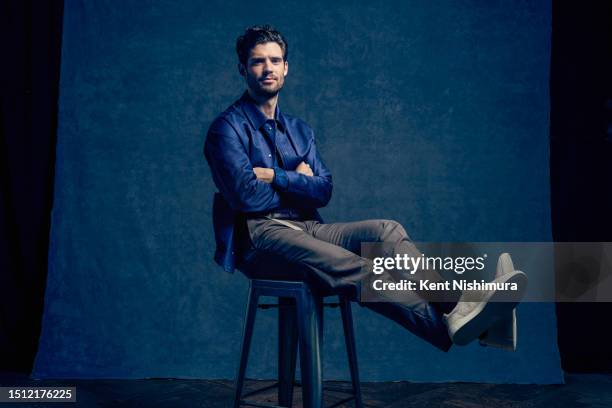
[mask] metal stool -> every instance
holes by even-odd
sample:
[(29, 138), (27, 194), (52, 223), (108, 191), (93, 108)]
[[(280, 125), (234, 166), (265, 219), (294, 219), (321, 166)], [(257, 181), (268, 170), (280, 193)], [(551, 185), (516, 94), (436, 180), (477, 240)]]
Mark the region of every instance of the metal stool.
[[(352, 394), (329, 407), (334, 407), (354, 399), (356, 407), (362, 408), (362, 404), (350, 301), (345, 297), (339, 294), (339, 304), (323, 304), (323, 295), (315, 294), (307, 284), (301, 281), (286, 281), (251, 279), (244, 328), (240, 361), (236, 379), (234, 407), (249, 406), (273, 408), (291, 407), (295, 374), (297, 346), (299, 342), (303, 403), (305, 408), (322, 408), (323, 397), (321, 357), (323, 314), (323, 306), (340, 306), (352, 383)], [(263, 308), (279, 307), (279, 328), (278, 383), (247, 393), (242, 394), (256, 312), (258, 307)], [(245, 398), (278, 386), (278, 405), (267, 405), (247, 400)], [(259, 296), (270, 296), (278, 298), (278, 304), (259, 305)], [(337, 389), (333, 391), (347, 392)]]

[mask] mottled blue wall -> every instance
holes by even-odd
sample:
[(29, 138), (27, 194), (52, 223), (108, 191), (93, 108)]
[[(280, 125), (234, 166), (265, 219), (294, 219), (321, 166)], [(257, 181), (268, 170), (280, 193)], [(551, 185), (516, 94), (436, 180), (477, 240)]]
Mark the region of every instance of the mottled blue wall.
[[(234, 41), (247, 25), (265, 22), (278, 26), (290, 41), (289, 75), (280, 100), (282, 110), (304, 118), (315, 130), (320, 151), (334, 175), (335, 189), (331, 204), (321, 212), (328, 221), (388, 218), (399, 220), (417, 241), (546, 241), (551, 239), (549, 199), (548, 91), (551, 15), (549, 2), (430, 2), (426, 1), (302, 2), (154, 1), (70, 1), (65, 4), (57, 162), (48, 282), (42, 338), (34, 372), (36, 377), (169, 377), (234, 378), (248, 282), (240, 274), (228, 275), (212, 262), (214, 244), (210, 213), (214, 186), (202, 153), (204, 133), (214, 116), (240, 95), (243, 87), (235, 66)], [(393, 323), (359, 306), (354, 310), (362, 380), (466, 381), (544, 383), (561, 381), (553, 306), (544, 304), (522, 304), (519, 309), (519, 352), (513, 353), (481, 348), (476, 344), (442, 353)], [(249, 376), (270, 378), (275, 375), (275, 312), (263, 312), (259, 316)], [(348, 378), (337, 310), (330, 310), (326, 319), (325, 370), (327, 378)]]

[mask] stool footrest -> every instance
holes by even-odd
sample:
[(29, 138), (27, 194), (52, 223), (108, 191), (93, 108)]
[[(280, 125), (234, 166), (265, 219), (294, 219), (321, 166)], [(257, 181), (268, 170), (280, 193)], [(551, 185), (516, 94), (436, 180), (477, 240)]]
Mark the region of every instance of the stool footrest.
[(241, 400), (240, 405), (241, 406), (250, 406), (264, 408), (287, 408), (285, 407), (284, 407), (276, 405), (272, 405), (262, 404), (251, 401)]
[[(331, 386), (324, 386), (323, 389), (325, 391), (348, 394), (349, 396), (325, 408), (333, 408), (347, 402), (355, 399), (356, 397), (353, 391), (348, 390), (335, 387)], [(268, 405), (252, 401), (249, 401), (245, 399), (241, 399), (240, 404), (242, 406), (251, 406), (263, 408), (287, 408), (276, 405)], [(278, 381), (272, 384), (249, 392), (243, 395), (242, 398), (252, 397), (253, 396), (260, 393), (279, 386)], [(300, 381), (294, 381), (294, 386), (302, 387), (302, 385)]]
[(335, 403), (325, 408), (334, 408), (343, 404), (347, 402), (355, 399), (355, 396), (350, 396)]
[[(353, 395), (354, 395), (354, 391), (340, 388), (332, 386), (323, 386), (323, 390), (328, 391)], [(301, 381), (297, 380), (295, 381), (294, 382), (294, 386), (302, 387)]]
[[(258, 305), (258, 308), (263, 309), (288, 309), (295, 308), (295, 305), (280, 305), (275, 303), (269, 304), (271, 303), (262, 303)], [(326, 303), (322, 303), (324, 307), (336, 308), (340, 306), (340, 302), (330, 302)]]
[[(243, 406), (250, 406), (262, 408), (288, 408), (286, 407), (279, 406), (277, 405), (273, 405), (263, 404), (251, 401), (243, 400), (241, 400), (240, 405)], [(340, 405), (355, 399), (355, 396), (351, 396), (340, 400), (333, 404), (324, 408), (334, 408)]]
[(259, 389), (254, 390), (242, 395), (242, 398), (244, 398), (252, 396), (268, 390), (273, 388), (277, 388), (279, 384), (280, 383), (276, 382), (272, 384), (261, 388)]

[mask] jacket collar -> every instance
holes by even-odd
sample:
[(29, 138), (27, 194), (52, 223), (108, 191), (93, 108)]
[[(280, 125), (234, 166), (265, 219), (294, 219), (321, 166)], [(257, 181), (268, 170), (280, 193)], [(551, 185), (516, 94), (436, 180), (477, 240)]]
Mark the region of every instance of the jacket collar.
[[(267, 119), (263, 112), (257, 107), (254, 101), (246, 90), (241, 97), (239, 101), (243, 111), (254, 128), (258, 130), (263, 126)], [(281, 113), (277, 103), (275, 114), (275, 120), (280, 127), (281, 132), (286, 130), (285, 120), (284, 115)]]

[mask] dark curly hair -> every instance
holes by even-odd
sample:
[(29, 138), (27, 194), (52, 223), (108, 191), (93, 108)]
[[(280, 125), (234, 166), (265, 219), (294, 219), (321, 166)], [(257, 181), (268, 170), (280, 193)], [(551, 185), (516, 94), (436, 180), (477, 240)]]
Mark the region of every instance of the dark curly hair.
[(284, 61), (287, 61), (288, 53), (288, 45), (286, 40), (280, 32), (270, 25), (257, 25), (248, 27), (243, 35), (239, 36), (236, 42), (236, 51), (238, 55), (239, 62), (245, 66), (248, 59), (250, 50), (259, 44), (270, 42), (276, 42), (280, 47), (283, 52), (283, 57)]

